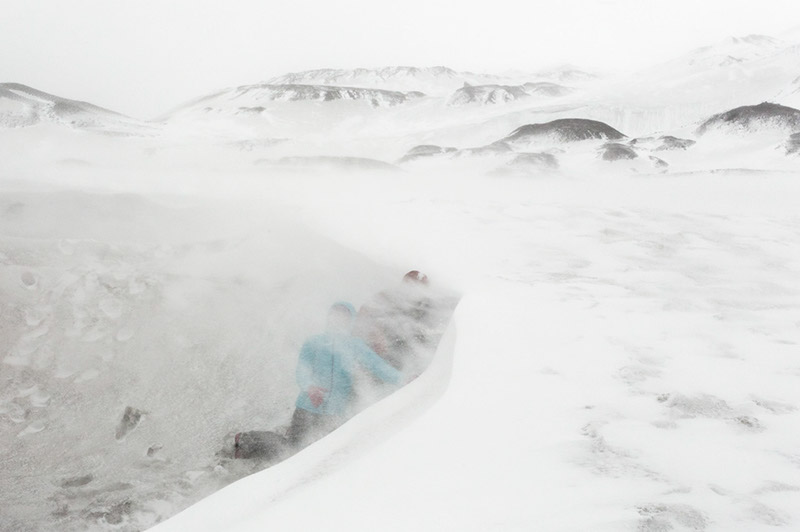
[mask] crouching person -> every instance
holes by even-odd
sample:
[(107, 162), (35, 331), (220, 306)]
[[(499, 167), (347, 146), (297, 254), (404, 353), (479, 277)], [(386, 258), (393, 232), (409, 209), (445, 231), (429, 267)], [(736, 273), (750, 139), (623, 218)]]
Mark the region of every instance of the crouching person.
[(301, 448), (320, 438), (342, 424), (349, 417), (355, 396), (354, 383), (354, 372), (365, 370), (384, 382), (395, 385), (401, 384), (401, 373), (378, 356), (362, 339), (351, 335), (356, 312), (352, 304), (341, 302), (333, 305), (329, 312), (326, 332), (309, 338), (301, 348), (296, 375), (300, 391), (287, 436), (290, 444), (296, 448)]

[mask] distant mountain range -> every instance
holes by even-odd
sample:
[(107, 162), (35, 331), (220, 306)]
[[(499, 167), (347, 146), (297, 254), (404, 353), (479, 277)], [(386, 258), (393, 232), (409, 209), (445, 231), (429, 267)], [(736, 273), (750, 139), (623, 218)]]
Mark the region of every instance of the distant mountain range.
[[(111, 135), (202, 138), (256, 153), (270, 152), (263, 160), (280, 161), (283, 166), (301, 161), (317, 164), (336, 162), (376, 159), (374, 151), (400, 164), (426, 165), (425, 161), (500, 157), (514, 168), (557, 167), (574, 152), (603, 161), (648, 161), (663, 169), (675, 155), (662, 152), (686, 153), (708, 144), (710, 133), (754, 139), (780, 139), (783, 154), (798, 154), (796, 134), (800, 133), (800, 44), (759, 35), (731, 38), (632, 74), (599, 76), (568, 65), (545, 71), (496, 74), (459, 71), (444, 66), (422, 67), (403, 66), (347, 69), (322, 69), (284, 74), (262, 83), (227, 88), (195, 99), (148, 123), (88, 103), (66, 99), (15, 83), (0, 84), (0, 128), (28, 128), (45, 123)], [(369, 148), (349, 149), (343, 160), (337, 150), (358, 145)]]

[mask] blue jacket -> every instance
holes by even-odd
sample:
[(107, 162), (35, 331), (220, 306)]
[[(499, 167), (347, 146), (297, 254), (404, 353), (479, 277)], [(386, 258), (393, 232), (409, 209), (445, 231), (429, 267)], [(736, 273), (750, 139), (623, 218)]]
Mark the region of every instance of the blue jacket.
[[(315, 413), (336, 416), (345, 416), (351, 400), (353, 391), (352, 375), (358, 364), (384, 381), (393, 384), (399, 384), (402, 375), (367, 346), (362, 339), (347, 334), (328, 332), (309, 338), (301, 348), (296, 376), (298, 385), (301, 390), (296, 402), (296, 407)], [(310, 387), (319, 387), (327, 390), (322, 403), (316, 407), (312, 404), (307, 392)]]

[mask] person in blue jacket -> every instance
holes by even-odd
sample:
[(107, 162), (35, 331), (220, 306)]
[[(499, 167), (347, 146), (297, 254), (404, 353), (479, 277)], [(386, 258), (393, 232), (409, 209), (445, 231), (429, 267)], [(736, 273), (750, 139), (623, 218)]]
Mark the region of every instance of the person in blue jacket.
[(401, 384), (401, 373), (381, 358), (360, 338), (351, 335), (356, 312), (351, 303), (341, 302), (333, 305), (329, 312), (326, 332), (310, 337), (301, 348), (296, 374), (297, 382), (300, 392), (295, 404), (295, 409), (287, 435), (289, 442), (295, 446), (305, 445), (331, 431), (345, 421), (349, 416), (355, 394), (354, 385), (354, 372), (365, 370), (387, 383), (397, 385)]

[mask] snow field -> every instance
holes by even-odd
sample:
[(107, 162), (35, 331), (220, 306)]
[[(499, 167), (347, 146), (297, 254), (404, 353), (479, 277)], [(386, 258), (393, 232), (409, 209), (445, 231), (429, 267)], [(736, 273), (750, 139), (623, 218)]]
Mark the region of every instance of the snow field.
[[(422, 178), (383, 182), (348, 181), (348, 187), (324, 190), (286, 181), (281, 195), (306, 220), (337, 240), (386, 262), (405, 259), (433, 276), (449, 277), (465, 295), (455, 315), (452, 379), (442, 398), (408, 427), (362, 456), (314, 482), (305, 483), (256, 512), (237, 513), (235, 483), (158, 528), (159, 532), (197, 526), (199, 530), (257, 530), (267, 527), (295, 530), (324, 526), (347, 529), (428, 530), (524, 530), (534, 526), (549, 530), (791, 530), (798, 523), (798, 367), (796, 359), (800, 328), (797, 237), (800, 229), (792, 204), (799, 185), (794, 176), (765, 174), (756, 179), (736, 173), (671, 178), (530, 180)], [(303, 454), (246, 480), (249, 497), (302, 470)], [(373, 432), (352, 424), (339, 429), (354, 439)], [(231, 527), (202, 526), (210, 513)], [(331, 451), (324, 439), (315, 452)]]

